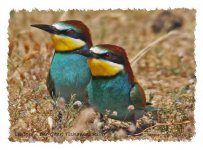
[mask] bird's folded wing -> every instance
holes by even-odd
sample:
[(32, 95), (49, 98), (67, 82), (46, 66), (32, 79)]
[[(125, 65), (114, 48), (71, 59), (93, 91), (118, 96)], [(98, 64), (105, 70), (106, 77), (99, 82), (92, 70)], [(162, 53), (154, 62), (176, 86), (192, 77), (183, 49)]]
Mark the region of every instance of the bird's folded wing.
[(54, 81), (53, 81), (51, 76), (49, 72), (47, 79), (47, 87), (50, 94), (53, 99), (56, 95), (55, 94), (55, 92)]
[(130, 94), (130, 99), (132, 103), (135, 107), (145, 107), (146, 105), (146, 99), (144, 91), (142, 87), (137, 83), (132, 87)]

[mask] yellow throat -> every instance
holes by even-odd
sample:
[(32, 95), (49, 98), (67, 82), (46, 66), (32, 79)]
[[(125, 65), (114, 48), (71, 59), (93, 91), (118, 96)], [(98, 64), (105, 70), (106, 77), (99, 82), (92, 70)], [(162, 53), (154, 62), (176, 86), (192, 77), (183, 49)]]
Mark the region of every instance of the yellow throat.
[(88, 61), (87, 61), (90, 68), (91, 72), (93, 76), (113, 76), (115, 75), (124, 69), (123, 65), (118, 64), (111, 62), (103, 60), (92, 58), (93, 59), (88, 59)]
[(57, 52), (58, 51), (62, 51), (60, 52), (69, 51), (83, 47), (86, 43), (83, 41), (79, 39), (75, 39), (70, 37), (65, 37), (57, 35), (52, 35), (52, 39), (54, 44), (54, 46)]

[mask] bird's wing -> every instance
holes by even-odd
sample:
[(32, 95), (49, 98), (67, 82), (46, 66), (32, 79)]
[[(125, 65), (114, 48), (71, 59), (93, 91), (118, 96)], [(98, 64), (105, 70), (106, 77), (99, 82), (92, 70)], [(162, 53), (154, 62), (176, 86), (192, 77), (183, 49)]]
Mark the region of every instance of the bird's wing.
[(50, 71), (47, 78), (47, 87), (50, 94), (52, 98), (55, 98), (56, 97), (55, 93), (55, 89), (54, 82), (52, 79), (51, 74), (50, 76)]
[(138, 108), (144, 108), (146, 112), (151, 112), (160, 110), (160, 109), (153, 106), (153, 104), (146, 102), (146, 99), (145, 94), (143, 88), (138, 84), (140, 83), (136, 83), (131, 90), (130, 95), (130, 99), (133, 105)]
[(146, 99), (145, 94), (143, 88), (138, 84), (140, 83), (135, 83), (135, 84), (132, 88), (130, 94), (130, 99), (132, 103), (135, 107), (145, 107), (146, 105)]

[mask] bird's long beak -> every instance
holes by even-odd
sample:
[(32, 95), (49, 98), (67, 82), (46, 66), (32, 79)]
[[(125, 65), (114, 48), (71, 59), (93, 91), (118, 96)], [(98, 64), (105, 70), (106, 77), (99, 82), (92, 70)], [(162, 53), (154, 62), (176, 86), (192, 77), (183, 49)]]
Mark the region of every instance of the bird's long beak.
[(93, 51), (80, 49), (78, 50), (73, 51), (73, 53), (79, 54), (89, 58), (98, 58), (98, 57), (95, 53), (91, 52)]
[(51, 25), (41, 24), (33, 24), (30, 26), (38, 28), (53, 34), (59, 34), (59, 30), (55, 27)]

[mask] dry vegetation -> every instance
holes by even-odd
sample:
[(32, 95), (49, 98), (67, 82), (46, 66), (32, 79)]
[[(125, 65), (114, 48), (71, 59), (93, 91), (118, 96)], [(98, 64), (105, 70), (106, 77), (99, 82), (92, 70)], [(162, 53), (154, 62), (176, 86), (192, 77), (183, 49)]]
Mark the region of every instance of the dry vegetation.
[[(12, 11), (10, 16), (8, 32), (10, 41), (8, 57), (8, 88), (9, 94), (10, 130), (10, 141), (27, 141), (62, 142), (66, 140), (101, 140), (132, 139), (169, 140), (189, 140), (195, 135), (194, 126), (194, 93), (196, 80), (195, 75), (194, 44), (195, 10), (176, 9), (171, 11), (174, 15), (182, 17), (183, 21), (183, 25), (180, 29), (180, 35), (172, 36), (156, 45), (143, 57), (133, 67), (135, 76), (144, 88), (148, 100), (153, 102), (156, 106), (163, 109), (157, 115), (157, 122), (145, 130), (134, 135), (127, 134), (122, 128), (126, 127), (134, 131), (134, 127), (129, 123), (124, 123), (109, 119), (103, 124), (97, 120), (98, 114), (91, 109), (85, 109), (81, 108), (77, 109), (73, 108), (73, 103), (66, 105), (62, 103), (54, 104), (47, 91), (46, 86), (46, 79), (50, 63), (53, 53), (53, 46), (49, 34), (39, 30), (30, 27), (31, 24), (38, 23), (42, 23), (51, 24), (60, 20), (74, 19), (81, 20), (90, 28), (94, 44), (105, 43), (112, 43), (125, 48), (130, 59), (138, 53), (143, 48), (161, 36), (166, 34), (171, 22), (167, 19), (162, 30), (157, 33), (152, 32), (151, 26), (156, 18), (161, 11), (130, 10), (124, 11), (120, 10), (108, 11), (80, 11), (72, 10), (65, 13), (61, 11), (56, 12), (52, 11), (39, 11), (35, 10), (31, 12), (23, 11), (16, 12)], [(150, 118), (151, 114), (140, 120), (138, 125), (148, 124), (152, 125)], [(70, 134), (74, 132), (78, 132), (83, 133), (79, 136)], [(100, 126), (104, 126), (105, 132), (99, 129)]]

